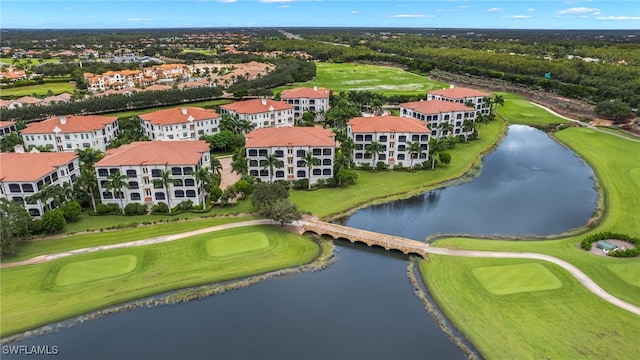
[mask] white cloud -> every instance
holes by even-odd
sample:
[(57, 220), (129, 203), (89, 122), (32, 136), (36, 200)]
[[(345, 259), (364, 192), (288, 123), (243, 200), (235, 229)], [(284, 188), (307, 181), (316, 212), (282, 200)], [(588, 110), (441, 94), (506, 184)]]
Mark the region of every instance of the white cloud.
[(636, 20), (640, 20), (640, 17), (636, 16), (601, 16), (594, 18), (597, 20), (606, 20), (619, 21)]
[(532, 17), (533, 16), (525, 15), (515, 15), (511, 16), (501, 16), (501, 18), (514, 19), (527, 19)]
[(351, 13), (349, 14), (358, 14), (361, 12), (354, 10), (349, 12)]
[(237, 1), (238, 0), (215, 0), (215, 1), (223, 3), (233, 3)]
[(279, 6), (279, 8), (289, 8), (292, 6), (288, 5), (283, 5)]
[(590, 0), (567, 0), (566, 3), (567, 4), (571, 5), (572, 4), (587, 3), (592, 1)]
[(136, 22), (141, 21), (152, 21), (152, 19), (148, 18), (127, 18), (126, 21), (132, 21)]
[(537, 10), (534, 8), (529, 8), (528, 11), (533, 12)]
[(505, 9), (501, 8), (494, 7), (486, 10), (483, 10), (481, 11), (489, 13), (502, 11)]
[(280, 3), (291, 2), (294, 0), (259, 0), (260, 2), (265, 3)]
[(578, 7), (557, 11), (556, 14), (561, 15), (580, 15), (584, 14), (599, 15), (600, 13), (600, 9), (596, 8)]
[(390, 16), (393, 18), (419, 18), (436, 17), (433, 15), (415, 14), (398, 14)]

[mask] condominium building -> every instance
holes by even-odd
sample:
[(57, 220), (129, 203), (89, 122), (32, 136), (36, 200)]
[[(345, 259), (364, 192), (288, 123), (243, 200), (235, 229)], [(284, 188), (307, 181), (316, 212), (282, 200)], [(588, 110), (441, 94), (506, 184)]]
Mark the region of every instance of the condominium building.
[(30, 197), (40, 192), (46, 186), (61, 185), (66, 182), (71, 183), (75, 177), (79, 175), (79, 169), (78, 156), (73, 153), (36, 152), (32, 153), (16, 152), (2, 152), (0, 156), (0, 197), (22, 203), (32, 216), (38, 217), (44, 214), (45, 208), (52, 205), (54, 199), (47, 199), (46, 203), (40, 200), (29, 200)]
[[(372, 117), (357, 117), (350, 120), (347, 125), (347, 135), (355, 142), (355, 149), (353, 155), (355, 164), (360, 166), (364, 164), (368, 164), (373, 167), (379, 162), (383, 162), (390, 167), (400, 164), (406, 167), (428, 160), (430, 132), (425, 123), (415, 119), (395, 116), (374, 116)], [(418, 143), (421, 150), (417, 152), (410, 152), (409, 143)], [(375, 142), (380, 144), (380, 152), (372, 152), (370, 145)]]
[[(205, 192), (200, 183), (195, 179), (194, 174), (200, 166), (209, 166), (210, 160), (209, 145), (203, 141), (148, 141), (146, 142), (134, 142), (115, 149), (108, 150), (106, 156), (95, 164), (99, 187), (100, 197), (103, 203), (115, 203), (121, 206), (120, 199), (125, 206), (130, 203), (137, 203), (147, 205), (152, 205), (163, 202), (172, 207), (183, 201), (190, 200), (196, 205), (203, 204), (205, 199)], [(118, 173), (127, 177), (126, 182), (128, 186), (118, 190), (109, 188), (109, 176)], [(159, 180), (163, 171), (170, 171), (172, 183), (168, 185), (168, 191), (153, 180)]]
[(467, 105), (475, 109), (477, 115), (489, 115), (490, 111), (490, 103), (485, 100), (492, 95), (491, 94), (474, 89), (451, 86), (449, 89), (436, 90), (430, 91), (427, 95), (427, 101), (436, 100), (442, 100)]
[(24, 142), (26, 148), (41, 146), (47, 147), (55, 152), (68, 151), (91, 148), (104, 152), (109, 142), (117, 137), (119, 128), (117, 118), (113, 117), (93, 115), (81, 116), (66, 116), (54, 117), (43, 121), (30, 123), (21, 132)]
[(219, 132), (219, 128), (220, 116), (213, 109), (205, 109), (197, 107), (181, 107), (161, 110), (145, 114), (139, 116), (142, 132), (152, 140), (163, 140), (167, 141), (180, 140), (197, 140), (203, 135), (211, 135)]
[(12, 132), (17, 132), (16, 123), (12, 121), (0, 121), (0, 139), (4, 138), (7, 135)]
[[(318, 127), (289, 127), (285, 128), (268, 128), (255, 130), (246, 135), (246, 152), (249, 174), (259, 178), (263, 181), (285, 180), (290, 181), (302, 179), (308, 179), (310, 184), (314, 184), (320, 179), (325, 179), (333, 177), (333, 164), (335, 149), (335, 134), (331, 131)], [(267, 164), (266, 159), (267, 155), (274, 155), (281, 163), (272, 169)], [(309, 153), (320, 162), (310, 168), (304, 159)]]
[(263, 99), (254, 99), (237, 102), (220, 106), (221, 114), (229, 114), (237, 116), (240, 120), (249, 120), (257, 128), (280, 127), (290, 127), (294, 126), (293, 106), (281, 101), (277, 101), (261, 98)]
[[(457, 102), (452, 102), (440, 100), (421, 101), (405, 103), (400, 103), (400, 116), (404, 117), (417, 119), (426, 123), (432, 131), (432, 136), (437, 138), (454, 135), (456, 136), (463, 135), (467, 136), (475, 130), (470, 130), (464, 131), (464, 121), (469, 119), (475, 122), (476, 116), (476, 111), (472, 108)], [(443, 123), (451, 124), (450, 130), (444, 129), (440, 126)]]
[(301, 118), (304, 113), (310, 111), (316, 114), (315, 122), (324, 120), (326, 112), (330, 109), (329, 100), (330, 94), (330, 90), (320, 87), (315, 86), (312, 88), (302, 87), (284, 90), (281, 94), (281, 101), (285, 102), (293, 106), (295, 118)]

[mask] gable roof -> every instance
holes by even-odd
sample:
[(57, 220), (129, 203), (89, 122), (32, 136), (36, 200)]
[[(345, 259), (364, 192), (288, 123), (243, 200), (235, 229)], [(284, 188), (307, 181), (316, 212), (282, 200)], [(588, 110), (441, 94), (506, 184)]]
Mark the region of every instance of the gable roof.
[(252, 99), (250, 100), (240, 101), (230, 104), (222, 105), (221, 108), (238, 113), (245, 114), (254, 114), (270, 112), (271, 110), (276, 111), (288, 110), (292, 110), (294, 107), (286, 103), (280, 101), (276, 101), (269, 99)]
[(427, 127), (426, 123), (420, 121), (412, 118), (407, 118), (396, 116), (375, 116), (371, 117), (356, 117), (351, 119), (348, 123), (351, 128), (353, 133), (394, 132), (421, 133), (428, 133), (432, 132)]
[(0, 121), (0, 128), (3, 128), (9, 126), (17, 124), (15, 123), (17, 122), (9, 121)]
[(153, 165), (190, 165), (197, 164), (202, 157), (203, 153), (209, 152), (209, 145), (203, 141), (142, 141), (123, 145), (116, 149), (107, 150), (106, 156), (95, 164), (95, 167), (115, 166), (113, 167), (126, 166)]
[(470, 97), (490, 96), (491, 94), (477, 90), (468, 88), (458, 87), (453, 88), (445, 89), (429, 91), (428, 93), (438, 95), (449, 98), (456, 99), (462, 99)]
[(475, 109), (464, 105), (460, 103), (456, 103), (442, 100), (431, 100), (427, 101), (422, 101), (403, 103), (400, 104), (400, 107), (404, 107), (423, 114), (437, 114), (447, 112), (474, 111)]
[(25, 129), (21, 131), (21, 134), (43, 134), (54, 133), (54, 129), (58, 128), (61, 133), (68, 133), (89, 132), (102, 129), (118, 119), (115, 117), (111, 117), (95, 115), (78, 116), (72, 115), (68, 116), (53, 117), (43, 121), (37, 122), (29, 123)]
[(34, 182), (54, 171), (59, 167), (67, 164), (73, 161), (78, 156), (72, 152), (52, 152), (30, 153), (22, 153), (2, 152), (0, 156), (0, 181), (6, 182), (10, 181), (19, 182)]
[(184, 107), (180, 108), (173, 108), (161, 110), (145, 114), (139, 115), (141, 119), (155, 125), (164, 125), (186, 123), (191, 120), (196, 121), (218, 118), (221, 116), (214, 111), (215, 110), (196, 107)]
[(255, 147), (290, 146), (310, 146), (335, 147), (335, 135), (332, 131), (319, 127), (283, 127), (279, 128), (263, 128), (252, 131), (246, 135), (246, 148)]
[(320, 87), (315, 87), (311, 88), (307, 87), (301, 87), (289, 89), (282, 91), (281, 95), (281, 99), (296, 98), (307, 98), (311, 99), (328, 98), (330, 95), (330, 90)]

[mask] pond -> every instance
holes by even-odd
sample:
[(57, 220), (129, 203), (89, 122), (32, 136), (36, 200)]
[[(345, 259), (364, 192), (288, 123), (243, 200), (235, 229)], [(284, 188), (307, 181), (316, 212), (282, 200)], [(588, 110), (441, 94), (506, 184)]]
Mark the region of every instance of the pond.
[[(407, 257), (398, 253), (337, 241), (336, 262), (325, 270), (280, 277), (229, 293), (179, 305), (129, 311), (12, 344), (31, 346), (57, 345), (61, 358), (78, 359), (84, 358), (99, 359), (127, 358), (136, 359), (210, 358), (223, 359), (465, 359), (463, 352), (447, 338), (413, 292), (413, 288), (407, 277)], [(482, 173), (470, 182), (437, 190), (411, 198), (361, 210), (341, 221), (350, 226), (421, 240), (435, 233), (500, 234), (550, 234), (559, 233), (585, 224), (595, 209), (597, 198), (591, 169), (572, 152), (553, 141), (546, 134), (528, 127), (514, 125), (494, 152), (485, 157)], [(2, 356), (7, 359), (20, 358), (16, 356)], [(23, 356), (34, 360), (39, 356)]]

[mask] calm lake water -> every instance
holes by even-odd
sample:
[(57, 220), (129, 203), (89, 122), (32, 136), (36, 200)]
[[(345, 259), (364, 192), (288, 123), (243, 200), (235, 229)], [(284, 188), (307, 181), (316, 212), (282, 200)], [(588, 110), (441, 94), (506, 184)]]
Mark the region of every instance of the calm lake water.
[[(406, 275), (407, 258), (402, 254), (337, 241), (336, 262), (328, 268), (319, 272), (301, 273), (269, 280), (247, 288), (185, 304), (129, 311), (42, 336), (29, 339), (11, 345), (57, 345), (60, 359), (443, 359), (464, 359), (464, 355), (442, 332), (415, 295)], [(485, 234), (545, 234), (558, 233), (585, 224), (594, 210), (597, 198), (591, 170), (570, 151), (557, 144), (541, 132), (525, 126), (511, 126), (508, 134), (495, 151), (486, 157), (481, 175), (472, 182), (439, 190), (409, 199), (364, 209), (344, 220), (347, 225), (421, 240), (429, 235), (441, 232)], [(29, 359), (40, 358), (36, 356), (23, 356)], [(4, 355), (3, 359), (19, 358)]]

